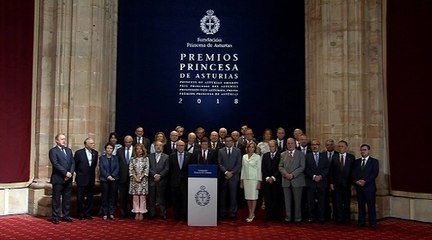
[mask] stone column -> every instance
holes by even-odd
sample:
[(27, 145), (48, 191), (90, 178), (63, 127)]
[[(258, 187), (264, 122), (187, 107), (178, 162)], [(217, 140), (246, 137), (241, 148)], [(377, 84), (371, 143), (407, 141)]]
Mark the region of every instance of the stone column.
[[(388, 184), (389, 166), (388, 161), (387, 118), (383, 55), (383, 22), (382, 9), (383, 5), (381, 1), (329, 0), (305, 0), (306, 40), (306, 124), (308, 135), (318, 138), (323, 142), (330, 137), (336, 141), (344, 139), (349, 143), (349, 151), (360, 157), (359, 146), (363, 143), (371, 144), (371, 155), (379, 159), (380, 171), (377, 181), (378, 187), (378, 195), (388, 195), (389, 189)], [(386, 215), (387, 209), (383, 209), (384, 206), (380, 206), (381, 216)]]
[(54, 144), (54, 136), (60, 132), (66, 134), (69, 146), (74, 151), (83, 147), (83, 140), (87, 137), (93, 137), (96, 142), (96, 148), (100, 153), (109, 133), (114, 129), (116, 76), (117, 10), (117, 0), (39, 0), (36, 8), (39, 18), (38, 26), (39, 30), (37, 60), (37, 85), (36, 116), (34, 116), (36, 123), (35, 169), (36, 185), (42, 185), (49, 180), (51, 172), (51, 165), (48, 158), (48, 151)]

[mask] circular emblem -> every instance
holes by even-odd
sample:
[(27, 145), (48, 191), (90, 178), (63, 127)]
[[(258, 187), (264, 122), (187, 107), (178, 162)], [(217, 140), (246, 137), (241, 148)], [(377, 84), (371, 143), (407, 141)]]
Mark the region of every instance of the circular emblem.
[(195, 194), (195, 199), (196, 203), (200, 206), (207, 206), (210, 201), (211, 197), (208, 191), (204, 190), (207, 188), (205, 186), (201, 186), (199, 191)]
[(201, 29), (205, 34), (209, 34), (210, 35), (214, 34), (219, 30), (220, 24), (220, 20), (214, 14), (213, 16), (214, 12), (212, 9), (206, 11), (207, 15), (204, 16), (200, 21), (200, 25)]

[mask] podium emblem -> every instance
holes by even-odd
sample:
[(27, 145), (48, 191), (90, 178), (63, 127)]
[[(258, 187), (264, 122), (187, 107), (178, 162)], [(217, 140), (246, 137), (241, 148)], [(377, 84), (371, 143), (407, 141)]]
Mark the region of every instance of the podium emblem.
[(212, 35), (216, 33), (219, 30), (220, 26), (220, 20), (214, 15), (214, 11), (210, 9), (206, 11), (207, 15), (206, 15), (201, 19), (200, 24), (201, 29), (205, 34)]
[(205, 186), (200, 186), (200, 190), (195, 194), (195, 199), (196, 203), (200, 206), (205, 206), (209, 204), (211, 197), (209, 192), (207, 191)]

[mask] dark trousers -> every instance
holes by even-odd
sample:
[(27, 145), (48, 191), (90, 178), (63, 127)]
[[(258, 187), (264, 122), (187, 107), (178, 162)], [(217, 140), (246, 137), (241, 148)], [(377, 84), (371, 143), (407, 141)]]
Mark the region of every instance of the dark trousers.
[(280, 218), (281, 208), (280, 209), (281, 190), (281, 186), (275, 182), (271, 184), (267, 182), (263, 182), (262, 186), (266, 212), (266, 218), (268, 219), (272, 219), (276, 220)]
[(102, 209), (103, 215), (113, 215), (115, 210), (115, 198), (117, 191), (117, 182), (115, 181), (101, 181), (102, 189)]
[(152, 217), (156, 215), (156, 204), (158, 201), (160, 209), (160, 214), (162, 217), (166, 217), (166, 186), (150, 186), (149, 189), (149, 201), (150, 205), (149, 210)]
[(175, 187), (171, 187), (171, 195), (173, 204), (174, 216), (176, 220), (182, 218), (186, 219), (187, 213), (187, 187), (180, 185), (182, 186)]
[(65, 218), (70, 217), (70, 202), (72, 186), (72, 181), (68, 181), (62, 184), (53, 184), (52, 187), (52, 213), (53, 219), (57, 219), (59, 218), (59, 214), (60, 200), (61, 198), (62, 206), (62, 217)]
[(77, 212), (79, 217), (91, 216), (93, 204), (94, 186), (94, 184), (89, 184), (85, 186), (78, 186), (77, 199)]
[(372, 226), (376, 226), (376, 210), (375, 206), (376, 198), (376, 193), (371, 191), (365, 191), (360, 188), (356, 188), (357, 192), (358, 210), (358, 223), (361, 224), (365, 224), (366, 209), (366, 205), (367, 205), (368, 213), (368, 217), (369, 225)]
[(343, 222), (348, 223), (350, 220), (350, 210), (351, 192), (351, 188), (349, 185), (348, 187), (344, 186), (335, 186), (335, 193), (336, 213), (336, 221), (339, 222)]
[(318, 219), (320, 221), (324, 221), (325, 219), (325, 208), (326, 210), (325, 200), (327, 189), (328, 188), (315, 186), (311, 186), (307, 188), (308, 198), (308, 202), (309, 218), (310, 220), (314, 220)]
[(129, 217), (131, 214), (130, 200), (129, 187), (129, 182), (127, 181), (124, 183), (120, 183), (118, 184), (119, 194), (119, 200), (121, 216), (124, 217)]
[(220, 217), (225, 217), (226, 206), (227, 198), (227, 194), (229, 191), (230, 207), (229, 213), (231, 217), (232, 217), (236, 216), (238, 208), (237, 199), (237, 193), (239, 184), (239, 180), (232, 177), (233, 178), (227, 180), (225, 179), (221, 180), (220, 193)]

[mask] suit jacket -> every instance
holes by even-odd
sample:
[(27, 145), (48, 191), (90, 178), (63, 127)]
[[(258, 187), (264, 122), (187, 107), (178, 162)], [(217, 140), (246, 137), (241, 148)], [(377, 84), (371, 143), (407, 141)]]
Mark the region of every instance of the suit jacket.
[(283, 143), (282, 144), (282, 149), (280, 146), (278, 142), (278, 139), (275, 140), (277, 145), (278, 145), (278, 150), (279, 152), (283, 152), (287, 150), (287, 144), (286, 146), (287, 141), (285, 137), (283, 140), (282, 138)]
[[(189, 143), (185, 142), (185, 151), (187, 151), (191, 153), (192, 155), (194, 151), (200, 149), (201, 147), (199, 144), (195, 143), (190, 147), (189, 148)], [(191, 151), (189, 150), (194, 149)]]
[(170, 155), (177, 150), (174, 149), (173, 151), (172, 147), (172, 143), (171, 141), (167, 141), (166, 145), (165, 143), (163, 149), (163, 153), (168, 154), (166, 155)]
[(98, 157), (98, 152), (95, 150), (91, 150), (92, 156), (91, 166), (88, 160), (85, 148), (76, 151), (74, 158), (75, 160), (75, 169), (76, 175), (75, 180), (78, 186), (86, 186), (88, 185), (93, 186), (95, 183), (95, 170), (97, 165)]
[[(51, 183), (54, 184), (61, 184), (65, 183), (65, 176), (68, 171), (72, 174), (73, 174), (75, 167), (75, 162), (73, 156), (72, 150), (69, 148), (65, 147), (66, 155), (64, 153), (57, 145), (49, 150), (49, 158), (52, 165)], [(68, 181), (72, 182), (72, 177)]]
[[(318, 187), (323, 188), (327, 187), (328, 183), (328, 179), (329, 167), (330, 166), (329, 162), (326, 157), (325, 154), (319, 153), (319, 158), (318, 167), (316, 164), (313, 152), (306, 154), (306, 169), (305, 167), (306, 182), (308, 187)], [(322, 177), (321, 181), (319, 182), (314, 181), (313, 178), (314, 175), (321, 175)]]
[[(362, 158), (356, 159), (354, 163), (352, 176), (353, 178), (353, 182), (356, 187), (356, 190), (361, 190), (371, 192), (376, 192), (377, 188), (376, 187), (375, 179), (376, 179), (379, 173), (379, 165), (378, 160), (369, 156), (369, 157), (362, 171), (361, 166), (361, 164)], [(365, 186), (361, 187), (354, 183), (359, 180), (361, 179), (366, 181)]]
[(184, 158), (183, 165), (181, 169), (178, 162), (177, 151), (176, 151), (169, 155), (169, 162), (170, 182), (170, 186), (173, 187), (187, 186), (188, 176), (188, 166), (191, 162), (191, 156), (193, 155), (188, 152), (184, 151)]
[(330, 175), (330, 184), (334, 184), (336, 186), (340, 186), (345, 188), (350, 187), (351, 187), (352, 179), (352, 169), (355, 159), (354, 155), (347, 153), (346, 152), (346, 156), (344, 160), (344, 166), (342, 170), (341, 169), (340, 157), (340, 153), (335, 153), (332, 158), (331, 164)]
[[(129, 163), (127, 163), (125, 155), (126, 151), (126, 149), (125, 147), (121, 147), (121, 148), (117, 150), (117, 154), (116, 155), (118, 159), (119, 165), (119, 183), (126, 184), (124, 183), (129, 183), (130, 176), (129, 175)], [(130, 150), (132, 152), (133, 150), (132, 146)], [(132, 153), (131, 154), (132, 157)]]
[(236, 142), (234, 143), (234, 147), (236, 147), (240, 149), (241, 151), (241, 152), (242, 157), (245, 153), (246, 155), (246, 148), (245, 150), (246, 145), (244, 143), (243, 139), (241, 138)]
[[(289, 152), (288, 150), (281, 153), (281, 160), (279, 164), (279, 170), (282, 176), (282, 187), (291, 187), (289, 186), (298, 187), (304, 187), (305, 185), (304, 168), (305, 170), (305, 156), (301, 151), (297, 150), (294, 151), (293, 158), (291, 161), (289, 158)], [(283, 177), (285, 173), (290, 173), (294, 175), (293, 179), (289, 180)]]
[[(142, 137), (142, 144), (143, 144), (147, 151), (147, 153), (150, 153), (150, 149), (151, 143), (149, 139), (145, 137)], [(134, 147), (137, 143), (137, 137), (134, 137), (133, 141), (133, 145)]]
[(217, 157), (215, 150), (208, 148), (206, 159), (207, 159), (206, 163), (202, 158), (202, 150), (201, 148), (195, 150), (192, 156), (192, 163), (195, 164), (218, 164)]
[[(105, 155), (101, 155), (99, 161), (100, 181), (108, 181), (107, 177), (110, 176), (114, 178), (116, 180), (118, 180), (119, 176), (119, 163), (118, 159), (115, 154), (111, 156), (111, 160), (108, 160), (107, 156)], [(111, 164), (111, 169), (110, 167)]]
[(276, 178), (276, 182), (280, 182), (281, 180), (281, 176), (279, 170), (279, 165), (281, 157), (281, 153), (278, 151), (276, 151), (274, 158), (275, 159), (271, 159), (271, 153), (269, 152), (264, 154), (262, 158), (262, 168), (261, 166), (262, 172), (262, 177), (263, 177), (262, 181), (264, 182), (266, 181), (266, 177), (272, 177), (272, 176)]
[[(312, 152), (312, 150), (309, 144), (306, 146), (306, 154)], [(296, 146), (296, 150), (297, 150), (301, 152), (302, 152), (301, 146), (297, 147)]]
[(225, 175), (226, 170), (227, 171), (232, 171), (234, 176), (230, 179), (236, 180), (240, 179), (239, 178), (239, 174), (241, 169), (241, 165), (242, 157), (240, 149), (233, 147), (232, 148), (231, 154), (232, 155), (228, 156), (226, 147), (222, 147), (224, 148), (219, 149), (218, 155), (218, 159), (219, 169), (221, 173), (221, 175)]
[(328, 151), (326, 151), (328, 150), (324, 151), (320, 154), (322, 154), (324, 158), (325, 159), (329, 162), (329, 166), (330, 168), (333, 156), (334, 155), (337, 153), (338, 153), (338, 152), (334, 150), (332, 154), (332, 158), (329, 159), (328, 156)]
[[(169, 164), (169, 155), (163, 153), (162, 152), (158, 163), (156, 160), (156, 153), (151, 153), (153, 154), (148, 155), (149, 161), (149, 178), (148, 176), (149, 182), (149, 186), (166, 186), (168, 182)], [(154, 175), (158, 173), (161, 177), (159, 182), (154, 181)]]

